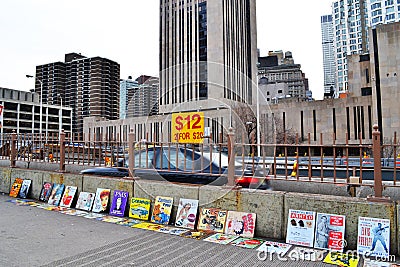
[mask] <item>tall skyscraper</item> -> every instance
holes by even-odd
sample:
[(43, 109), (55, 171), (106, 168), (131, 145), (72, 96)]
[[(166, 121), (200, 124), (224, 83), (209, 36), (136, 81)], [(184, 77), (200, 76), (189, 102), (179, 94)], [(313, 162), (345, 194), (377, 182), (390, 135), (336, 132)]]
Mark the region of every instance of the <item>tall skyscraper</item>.
[(334, 39), (333, 24), (332, 15), (321, 16), (321, 22), (322, 44), (323, 58), (324, 80), (324, 96), (327, 97), (329, 96), (332, 97), (336, 87), (335, 62), (334, 43)]
[(127, 116), (128, 112), (128, 108), (129, 98), (128, 96), (130, 91), (136, 91), (139, 87), (139, 83), (134, 80), (133, 81), (131, 75), (127, 80), (121, 79), (120, 82), (120, 119), (125, 119)]
[[(78, 133), (83, 132), (83, 119), (90, 116), (99, 117), (109, 120), (115, 120), (119, 118), (119, 86), (120, 68), (119, 64), (111, 60), (99, 57), (88, 58), (76, 53), (65, 54), (65, 62), (59, 62), (42, 65), (36, 67), (36, 80), (35, 91), (42, 94), (43, 103), (48, 104), (61, 104), (73, 108), (73, 113), (72, 118), (73, 132)], [(43, 84), (43, 92), (40, 92), (41, 86), (39, 79)]]
[(353, 54), (361, 54), (369, 52), (368, 41), (369, 41), (368, 32), (368, 28), (381, 24), (385, 24), (400, 21), (400, 17), (398, 12), (400, 7), (400, 1), (392, 0), (334, 0), (332, 10), (334, 30), (335, 59), (336, 67), (337, 91), (336, 96), (338, 92), (347, 90), (347, 73), (348, 69), (346, 56)]
[(162, 0), (160, 6), (160, 113), (168, 113), (172, 110), (177, 111), (196, 109), (200, 106), (204, 108), (217, 108), (220, 101), (238, 101), (252, 104), (255, 100), (255, 79), (257, 58), (256, 21), (256, 0), (219, 1), (193, 0), (178, 1), (174, 0)]

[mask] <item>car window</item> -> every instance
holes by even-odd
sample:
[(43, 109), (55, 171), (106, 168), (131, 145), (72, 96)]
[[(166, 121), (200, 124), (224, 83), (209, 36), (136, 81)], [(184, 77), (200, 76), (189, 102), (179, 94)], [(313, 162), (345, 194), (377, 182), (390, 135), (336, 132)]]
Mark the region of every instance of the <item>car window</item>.
[(135, 153), (134, 162), (134, 167), (137, 168), (153, 168), (152, 161), (154, 155), (154, 151), (152, 150), (150, 151), (142, 151)]
[(209, 161), (203, 157), (203, 160), (201, 160), (201, 154), (192, 150), (181, 148), (175, 149), (177, 148), (163, 148), (162, 152), (157, 156), (156, 163), (156, 168), (161, 169), (166, 169), (170, 168), (172, 170), (176, 169), (190, 171), (194, 170), (196, 171), (200, 171), (202, 166), (206, 169), (209, 164)]

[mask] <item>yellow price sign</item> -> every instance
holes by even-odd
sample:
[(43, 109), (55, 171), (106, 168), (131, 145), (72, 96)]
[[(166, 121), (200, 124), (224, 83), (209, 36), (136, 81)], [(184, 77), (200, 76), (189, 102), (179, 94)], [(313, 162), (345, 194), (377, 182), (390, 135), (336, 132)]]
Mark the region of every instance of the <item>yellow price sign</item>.
[(178, 113), (172, 114), (172, 125), (171, 138), (173, 142), (180, 143), (189, 143), (194, 144), (203, 143), (204, 131), (204, 112), (192, 112), (188, 113)]

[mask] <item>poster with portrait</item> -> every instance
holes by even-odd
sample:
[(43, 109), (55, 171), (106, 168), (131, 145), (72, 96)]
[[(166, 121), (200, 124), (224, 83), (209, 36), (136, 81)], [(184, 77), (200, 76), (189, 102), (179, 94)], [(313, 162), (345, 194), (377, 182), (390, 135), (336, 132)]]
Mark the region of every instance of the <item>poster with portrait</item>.
[(281, 256), (284, 256), (289, 250), (292, 246), (292, 245), (284, 243), (277, 242), (271, 241), (265, 241), (258, 249), (257, 247), (257, 251), (265, 252), (266, 253), (277, 254)]
[(52, 189), (51, 188), (51, 193), (48, 200), (48, 204), (56, 206), (58, 206), (61, 200), (65, 187), (65, 185), (63, 184), (54, 183)]
[(180, 198), (175, 222), (175, 226), (190, 229), (194, 229), (195, 227), (195, 223), (197, 218), (198, 204), (199, 200)]
[(254, 237), (255, 226), (256, 220), (256, 214), (254, 213), (249, 213), (234, 211), (228, 211), (227, 216), (224, 233), (228, 235), (233, 235), (245, 237)]
[(125, 191), (118, 190), (114, 190), (113, 197), (110, 209), (110, 215), (119, 217), (123, 217), (125, 216), (125, 212), (126, 206), (128, 200), (129, 192)]
[(129, 211), (129, 217), (136, 219), (144, 220), (148, 220), (149, 216), (150, 208), (151, 201), (149, 199), (139, 198), (131, 198), (130, 206)]
[(21, 188), (18, 195), (21, 198), (26, 199), (28, 195), (32, 180), (28, 179), (24, 179), (22, 183)]
[(345, 253), (330, 251), (322, 262), (343, 267), (357, 267), (359, 262), (359, 257), (354, 253)]
[(9, 194), (10, 197), (15, 197), (15, 199), (18, 195), (22, 185), (23, 181), (24, 180), (20, 178), (16, 178), (11, 186), (11, 188)]
[(202, 230), (209, 230), (214, 231), (218, 233), (223, 233), (225, 225), (227, 213), (227, 212), (228, 211), (215, 208), (201, 208), (199, 214), (197, 229)]
[(108, 208), (109, 199), (111, 190), (109, 189), (97, 188), (96, 193), (96, 194), (92, 210), (94, 212), (98, 212), (96, 213), (102, 212), (106, 212)]
[(294, 245), (298, 245), (308, 247), (313, 247), (314, 243), (315, 216), (315, 212), (309, 211), (298, 210), (294, 210), (290, 209), (289, 211), (288, 218), (286, 239), (286, 243)]
[(216, 233), (216, 234), (206, 237), (208, 238), (203, 239), (204, 241), (226, 245), (238, 238), (238, 236), (231, 235), (227, 235), (222, 233)]
[(41, 192), (39, 198), (40, 201), (47, 202), (49, 198), (51, 191), (52, 187), (52, 183), (48, 182), (44, 182), (42, 186)]
[(151, 222), (155, 223), (164, 224), (168, 224), (170, 219), (170, 216), (173, 204), (173, 199), (174, 198), (170, 197), (157, 196), (155, 199), (154, 207), (152, 212), (151, 221)]
[(357, 249), (357, 253), (368, 256), (375, 257), (389, 257), (390, 245), (390, 220), (386, 219), (363, 217), (359, 217), (358, 226)]
[(80, 192), (76, 206), (76, 209), (78, 209), (86, 211), (90, 211), (92, 207), (94, 201), (95, 195), (95, 193), (85, 192)]
[(334, 251), (343, 252), (345, 245), (345, 216), (321, 213), (317, 213), (316, 219), (314, 248), (327, 249)]
[(248, 249), (254, 249), (260, 246), (265, 240), (257, 238), (251, 238), (239, 237), (236, 239), (229, 243), (232, 245)]
[(66, 186), (64, 193), (61, 199), (60, 206), (63, 207), (67, 207), (67, 208), (71, 207), (72, 202), (73, 202), (75, 194), (76, 194), (77, 188), (76, 186)]

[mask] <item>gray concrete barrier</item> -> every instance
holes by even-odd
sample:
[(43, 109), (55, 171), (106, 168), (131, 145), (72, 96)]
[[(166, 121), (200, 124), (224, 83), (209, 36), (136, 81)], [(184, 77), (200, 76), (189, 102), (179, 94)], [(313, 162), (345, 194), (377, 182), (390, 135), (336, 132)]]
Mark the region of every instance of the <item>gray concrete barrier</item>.
[(396, 206), (395, 202), (387, 203), (382, 203), (370, 202), (366, 199), (358, 198), (351, 198), (347, 197), (305, 194), (291, 193), (286, 193), (284, 200), (284, 218), (285, 216), (283, 231), (286, 238), (286, 233), (287, 221), (289, 209), (312, 211), (331, 214), (344, 215), (346, 218), (345, 238), (347, 242), (347, 249), (357, 249), (358, 217), (367, 217), (389, 219), (391, 227), (391, 236), (390, 249), (392, 254), (397, 253), (397, 225)]

